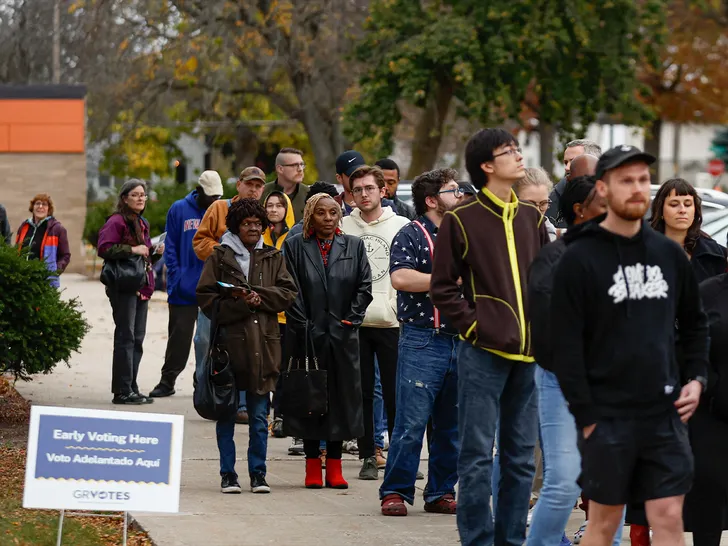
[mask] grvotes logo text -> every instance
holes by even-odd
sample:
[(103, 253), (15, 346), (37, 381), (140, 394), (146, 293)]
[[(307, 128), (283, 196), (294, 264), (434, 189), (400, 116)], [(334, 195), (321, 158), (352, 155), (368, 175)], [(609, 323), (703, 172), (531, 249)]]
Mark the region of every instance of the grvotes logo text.
[(88, 490), (73, 490), (73, 497), (76, 499), (82, 500), (113, 501), (127, 501), (131, 500), (131, 496), (129, 492), (123, 491)]

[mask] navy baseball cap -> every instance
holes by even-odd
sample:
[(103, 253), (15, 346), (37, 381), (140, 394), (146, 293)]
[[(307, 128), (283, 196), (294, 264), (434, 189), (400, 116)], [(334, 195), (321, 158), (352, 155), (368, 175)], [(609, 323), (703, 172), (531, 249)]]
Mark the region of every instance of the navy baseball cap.
[(359, 152), (352, 150), (341, 153), (336, 160), (336, 174), (349, 176), (359, 167), (367, 164), (362, 156)]
[(602, 180), (604, 175), (608, 171), (632, 162), (641, 161), (649, 165), (653, 164), (657, 160), (654, 156), (642, 151), (637, 147), (626, 145), (622, 145), (613, 148), (604, 153), (599, 159), (596, 168), (596, 180)]

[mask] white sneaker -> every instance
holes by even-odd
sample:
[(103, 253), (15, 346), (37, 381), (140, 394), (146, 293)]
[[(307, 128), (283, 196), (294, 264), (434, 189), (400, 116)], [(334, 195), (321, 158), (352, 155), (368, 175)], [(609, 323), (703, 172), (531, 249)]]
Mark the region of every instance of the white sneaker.
[(383, 436), (383, 442), (384, 446), (383, 449), (384, 451), (388, 451), (390, 446), (390, 442), (389, 438), (388, 431), (384, 431)]
[(300, 455), (304, 454), (304, 449), (303, 440), (298, 438), (292, 438), (292, 441), (288, 451), (290, 455)]
[(345, 441), (342, 446), (342, 451), (346, 453), (353, 454), (358, 453), (358, 443), (356, 439), (348, 441)]
[(535, 509), (535, 507), (531, 508), (530, 508), (528, 513), (527, 520), (527, 526), (530, 526), (532, 521), (533, 514)]
[(575, 534), (573, 543), (576, 544), (580, 544), (588, 524), (588, 520), (583, 523), (579, 529)]

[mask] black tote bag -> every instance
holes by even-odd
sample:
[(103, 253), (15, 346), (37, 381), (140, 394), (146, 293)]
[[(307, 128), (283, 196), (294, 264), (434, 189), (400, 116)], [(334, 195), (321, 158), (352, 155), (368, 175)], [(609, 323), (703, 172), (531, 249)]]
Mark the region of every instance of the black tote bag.
[(219, 342), (219, 326), (217, 322), (217, 316), (219, 308), (219, 299), (214, 302), (210, 328), (211, 339), (209, 348), (203, 363), (202, 378), (194, 383), (193, 402), (194, 407), (198, 414), (205, 419), (217, 421), (226, 420), (237, 412), (239, 395), (229, 353)]
[(283, 374), (283, 384), (282, 411), (284, 415), (312, 416), (319, 417), (328, 413), (328, 400), (327, 371), (319, 368), (312, 339), (309, 334), (309, 321), (305, 323), (304, 338), (304, 354), (290, 357), (287, 370)]
[(138, 255), (134, 255), (130, 257), (116, 260), (105, 260), (101, 271), (100, 280), (105, 286), (118, 292), (129, 292), (134, 293), (140, 290), (147, 282), (147, 269), (145, 257)]

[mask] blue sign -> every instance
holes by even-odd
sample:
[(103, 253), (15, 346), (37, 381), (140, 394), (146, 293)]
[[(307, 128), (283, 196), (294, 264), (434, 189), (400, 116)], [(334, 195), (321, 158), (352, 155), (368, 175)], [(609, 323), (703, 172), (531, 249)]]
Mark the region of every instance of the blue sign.
[(39, 416), (38, 440), (36, 453), (35, 478), (40, 479), (70, 480), (74, 479), (108, 481), (127, 483), (170, 484), (171, 477), (173, 424), (168, 422), (140, 421), (44, 414)]

